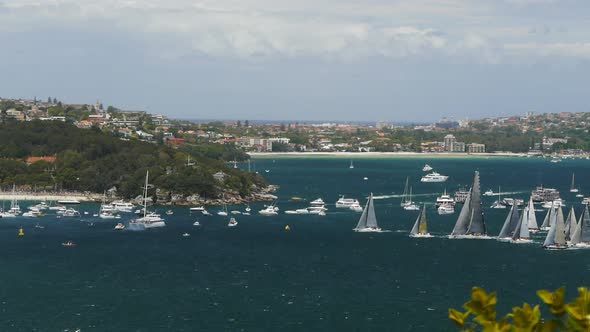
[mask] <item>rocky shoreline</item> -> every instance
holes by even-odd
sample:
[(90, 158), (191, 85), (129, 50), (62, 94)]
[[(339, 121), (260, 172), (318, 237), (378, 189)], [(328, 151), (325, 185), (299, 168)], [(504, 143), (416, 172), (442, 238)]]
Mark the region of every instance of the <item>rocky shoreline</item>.
[[(252, 202), (268, 202), (278, 199), (273, 193), (278, 189), (278, 186), (270, 185), (264, 188), (259, 188), (247, 197), (241, 197), (236, 191), (227, 191), (223, 194), (223, 198), (208, 198), (197, 195), (192, 195), (187, 197), (183, 197), (179, 195), (172, 195), (172, 200), (164, 199), (158, 199), (157, 204), (167, 206), (216, 206), (225, 204), (230, 205), (235, 205), (244, 204)], [(14, 199), (21, 201), (51, 201), (76, 200), (80, 202), (95, 203), (100, 203), (103, 199), (103, 194), (86, 192), (0, 192), (0, 201), (10, 201)], [(142, 197), (139, 196), (131, 200), (133, 203), (138, 204), (142, 202)], [(111, 201), (121, 199), (120, 197), (109, 197), (106, 201)]]

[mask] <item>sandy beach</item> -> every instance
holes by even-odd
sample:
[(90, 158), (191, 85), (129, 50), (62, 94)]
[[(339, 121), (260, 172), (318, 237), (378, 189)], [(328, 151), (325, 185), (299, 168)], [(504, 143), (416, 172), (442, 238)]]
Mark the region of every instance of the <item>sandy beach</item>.
[(250, 156), (258, 158), (283, 156), (294, 157), (308, 157), (312, 156), (325, 157), (367, 158), (368, 157), (374, 158), (385, 157), (397, 157), (428, 158), (447, 158), (451, 157), (455, 158), (494, 157), (526, 157), (527, 153), (512, 153), (508, 152), (486, 153), (474, 153), (470, 154), (466, 153), (427, 153), (405, 152), (248, 152)]

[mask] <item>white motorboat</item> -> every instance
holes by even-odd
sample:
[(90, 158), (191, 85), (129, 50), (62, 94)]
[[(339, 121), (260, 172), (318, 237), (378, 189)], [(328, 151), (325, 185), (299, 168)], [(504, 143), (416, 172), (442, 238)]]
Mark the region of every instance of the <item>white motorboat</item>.
[(559, 198), (552, 201), (543, 202), (542, 207), (546, 209), (552, 208), (553, 207), (557, 208), (562, 207), (566, 205), (564, 201), (561, 199)]
[(511, 206), (515, 204), (517, 205), (515, 206), (523, 206), (524, 204), (524, 200), (522, 199), (516, 199), (507, 197), (502, 200), (502, 203), (507, 206)]
[(81, 216), (80, 212), (72, 208), (67, 208), (65, 211), (61, 212), (58, 211), (58, 214), (64, 217), (79, 217)]
[(448, 193), (447, 195), (446, 189), (445, 189), (442, 195), (436, 198), (436, 206), (447, 205), (455, 206), (455, 201)]
[(449, 176), (439, 174), (439, 173), (433, 171), (433, 172), (430, 173), (426, 175), (421, 178), (421, 182), (428, 183), (434, 183), (443, 182), (447, 181), (447, 180)]
[(99, 218), (104, 219), (120, 219), (121, 217), (121, 216), (110, 211), (104, 211), (99, 214)]
[(122, 223), (117, 223), (117, 225), (113, 228), (116, 230), (121, 230), (125, 229), (125, 225)]
[(194, 226), (200, 226), (200, 222), (198, 220), (194, 222), (193, 225)]
[(165, 213), (167, 214), (165, 215), (172, 215), (175, 213), (171, 210), (167, 210)]
[(190, 234), (185, 232), (185, 233), (182, 234), (183, 237), (190, 237)]
[(454, 206), (450, 204), (442, 204), (437, 208), (437, 212), (439, 215), (443, 215), (454, 214), (455, 210), (454, 211)]
[(427, 172), (431, 171), (434, 169), (429, 165), (427, 164), (426, 163), (422, 169), (422, 171)]
[(51, 211), (65, 211), (66, 209), (66, 207), (61, 205), (56, 205), (58, 206), (50, 206), (48, 209)]
[(236, 215), (242, 214), (242, 212), (237, 210), (233, 210), (232, 209), (231, 214)]
[(205, 211), (205, 207), (203, 206), (196, 206), (198, 207), (193, 207), (189, 208), (189, 211), (192, 212), (200, 212)]
[(114, 201), (110, 204), (112, 207), (116, 212), (127, 213), (131, 213), (133, 212), (135, 207), (132, 203), (123, 201), (124, 200), (116, 200), (118, 201)]
[(278, 213), (273, 205), (269, 205), (264, 209), (259, 211), (259, 214), (264, 215), (272, 216), (273, 215), (277, 215)]
[(493, 196), (495, 195), (493, 191), (493, 190), (490, 189), (486, 191), (483, 194), (483, 196)]
[(343, 196), (341, 196), (336, 202), (335, 204), (336, 208), (349, 208), (354, 205), (360, 205), (359, 201), (356, 199), (350, 198), (346, 198)]
[(34, 217), (32, 218), (40, 217), (42, 215), (40, 211), (36, 211), (30, 210), (32, 211), (28, 211), (22, 214), (23, 217)]
[(362, 212), (363, 210), (363, 208), (359, 205), (361, 204), (356, 204), (352, 205), (348, 208), (354, 212)]
[(238, 223), (235, 218), (232, 217), (232, 219), (231, 217), (228, 223), (228, 227), (234, 227), (238, 225)]
[(226, 216), (229, 214), (225, 211), (219, 211), (218, 210), (217, 215), (222, 216)]
[(245, 209), (246, 212), (250, 212), (251, 211), (251, 207), (248, 205), (250, 204), (248, 204)]
[(206, 210), (204, 210), (200, 212), (204, 215), (211, 215), (211, 213), (210, 213)]

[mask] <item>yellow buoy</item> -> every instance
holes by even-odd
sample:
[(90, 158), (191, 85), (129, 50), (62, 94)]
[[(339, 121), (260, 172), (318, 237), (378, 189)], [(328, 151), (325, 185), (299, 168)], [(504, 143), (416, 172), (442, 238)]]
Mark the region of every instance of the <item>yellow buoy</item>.
[(288, 225), (285, 226), (285, 231), (290, 231), (290, 226)]
[(24, 235), (24, 231), (22, 227), (19, 229), (19, 231), (18, 236), (21, 237), (25, 236)]

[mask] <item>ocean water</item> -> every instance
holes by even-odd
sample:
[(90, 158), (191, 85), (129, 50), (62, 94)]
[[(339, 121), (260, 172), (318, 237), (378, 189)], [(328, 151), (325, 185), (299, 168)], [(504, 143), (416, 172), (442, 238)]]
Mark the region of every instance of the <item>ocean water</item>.
[[(168, 227), (143, 232), (113, 231), (116, 221), (101, 221), (90, 216), (98, 210), (98, 205), (82, 204), (79, 209), (90, 213), (78, 218), (0, 219), (0, 331), (188, 331), (455, 331), (447, 316), (448, 307), (459, 308), (468, 299), (472, 285), (499, 292), (499, 312), (504, 313), (525, 301), (538, 303), (536, 289), (566, 286), (571, 298), (577, 286), (590, 285), (590, 250), (546, 251), (541, 249), (541, 236), (532, 245), (514, 245), (493, 240), (450, 240), (444, 237), (451, 231), (460, 209), (453, 215), (437, 216), (432, 205), (428, 209), (429, 228), (435, 239), (413, 239), (406, 236), (418, 214), (398, 207), (406, 176), (410, 177), (416, 202), (431, 204), (445, 187), (450, 192), (471, 182), (474, 170), (480, 170), (482, 190), (500, 187), (512, 197), (527, 199), (531, 189), (540, 184), (559, 189), (568, 206), (572, 204), (581, 212), (580, 199), (569, 193), (571, 174), (575, 171), (580, 190), (590, 195), (590, 160), (565, 160), (557, 165), (541, 159), (513, 158), (356, 158), (352, 170), (345, 158), (257, 158), (255, 165), (271, 182), (280, 186), (278, 205), (281, 211), (305, 207), (307, 203), (289, 201), (294, 195), (310, 201), (321, 196), (328, 204), (327, 216), (297, 215), (261, 216), (255, 213), (264, 206), (254, 203), (252, 216), (237, 216), (239, 226), (227, 228), (227, 217), (190, 215), (187, 208), (175, 208), (173, 216), (165, 216)], [(377, 218), (381, 227), (392, 232), (375, 234), (352, 232), (361, 214), (335, 208), (334, 203), (340, 194), (360, 199), (363, 204), (370, 192), (374, 192)], [(485, 217), (490, 235), (497, 235), (508, 211), (488, 209), (495, 197), (484, 197)], [(424, 162), (451, 178), (444, 184), (425, 184), (419, 182)], [(78, 245), (67, 249), (60, 244), (68, 239)], [(26, 236), (18, 239), (17, 232), (22, 225)], [(537, 212), (537, 220), (541, 223), (545, 212)], [(197, 218), (202, 227), (191, 226)], [(209, 211), (215, 213), (219, 208), (210, 206)], [(46, 228), (34, 228), (37, 222)]]

